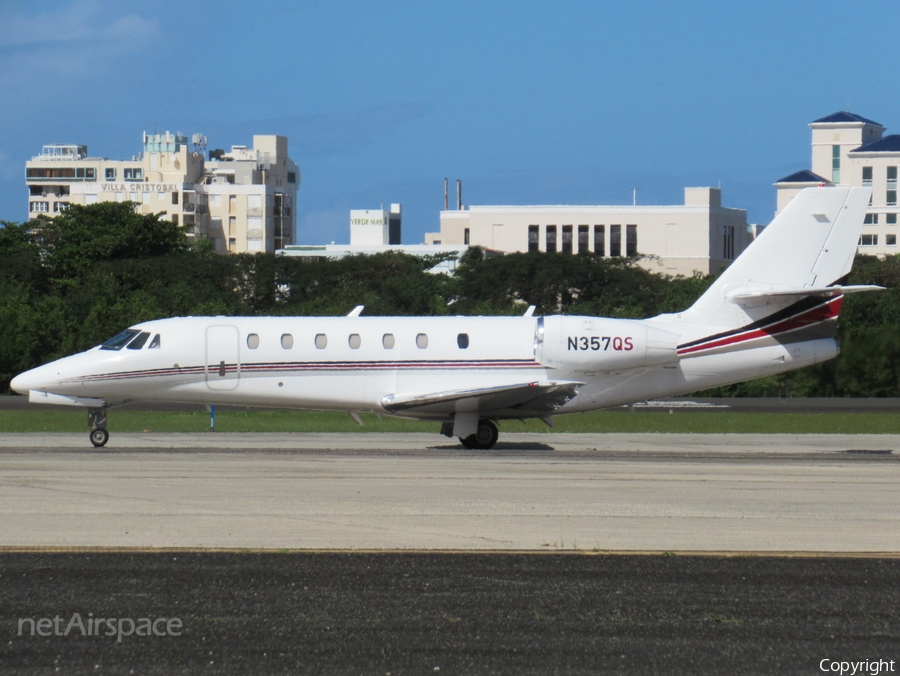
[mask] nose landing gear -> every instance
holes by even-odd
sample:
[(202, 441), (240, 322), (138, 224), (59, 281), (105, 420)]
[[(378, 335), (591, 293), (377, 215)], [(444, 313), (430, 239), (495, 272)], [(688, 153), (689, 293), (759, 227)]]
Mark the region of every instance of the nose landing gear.
[(90, 408), (88, 412), (88, 419), (91, 430), (89, 437), (92, 444), (96, 447), (103, 447), (107, 442), (109, 438), (109, 434), (107, 430), (107, 416), (105, 406), (98, 408)]

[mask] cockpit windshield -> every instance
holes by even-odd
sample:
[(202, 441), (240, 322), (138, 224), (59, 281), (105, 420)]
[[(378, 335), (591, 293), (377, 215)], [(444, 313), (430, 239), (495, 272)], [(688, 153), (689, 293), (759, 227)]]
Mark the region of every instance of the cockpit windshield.
[(144, 345), (150, 336), (150, 332), (142, 332), (127, 345), (127, 348), (131, 350), (140, 350)]
[(99, 349), (116, 351), (120, 350), (127, 344), (137, 335), (141, 332), (137, 330), (133, 329), (126, 329), (108, 340), (101, 345)]

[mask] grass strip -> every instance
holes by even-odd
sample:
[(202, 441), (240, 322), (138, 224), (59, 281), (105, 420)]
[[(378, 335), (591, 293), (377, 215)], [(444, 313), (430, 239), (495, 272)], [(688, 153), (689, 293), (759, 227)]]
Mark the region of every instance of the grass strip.
[[(501, 432), (646, 433), (748, 433), (762, 434), (789, 433), (900, 434), (900, 416), (892, 413), (804, 413), (655, 411), (635, 413), (616, 410), (557, 416), (553, 431), (539, 421), (502, 421)], [(283, 432), (290, 433), (345, 432), (373, 433), (386, 432), (437, 432), (440, 424), (385, 417), (380, 418), (370, 413), (360, 413), (365, 424), (361, 428), (347, 414), (338, 412), (259, 410), (255, 411), (216, 411), (216, 432)], [(118, 432), (210, 432), (209, 414), (205, 412), (158, 412), (127, 410), (109, 412), (109, 429)], [(84, 432), (88, 431), (86, 410), (74, 409), (70, 411), (50, 410), (0, 411), (0, 433), (17, 432)]]

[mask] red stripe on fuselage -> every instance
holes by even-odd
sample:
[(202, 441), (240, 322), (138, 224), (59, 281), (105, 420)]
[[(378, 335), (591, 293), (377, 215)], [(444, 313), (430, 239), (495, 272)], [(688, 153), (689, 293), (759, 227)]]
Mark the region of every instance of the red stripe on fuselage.
[[(263, 373), (301, 371), (355, 371), (458, 369), (466, 370), (485, 369), (525, 369), (544, 368), (539, 362), (522, 360), (492, 361), (459, 361), (445, 360), (439, 361), (324, 362), (241, 363), (239, 368), (242, 373)], [(141, 378), (175, 376), (205, 376), (206, 370), (202, 365), (175, 369), (171, 368), (98, 374), (68, 379), (64, 382), (82, 382), (137, 379)], [(225, 373), (234, 373), (238, 370), (236, 364), (226, 364)], [(214, 364), (209, 366), (209, 373), (219, 372), (220, 366)]]
[(796, 315), (763, 327), (725, 337), (720, 339), (682, 349), (678, 351), (679, 356), (739, 343), (759, 338), (776, 335), (837, 318), (842, 305), (843, 295)]

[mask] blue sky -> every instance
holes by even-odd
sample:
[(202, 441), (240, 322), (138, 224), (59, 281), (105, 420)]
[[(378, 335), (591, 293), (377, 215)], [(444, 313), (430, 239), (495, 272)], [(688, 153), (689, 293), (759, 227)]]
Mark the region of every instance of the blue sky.
[(121, 160), (140, 152), (142, 131), (202, 132), (212, 148), (251, 143), (253, 134), (285, 134), (302, 173), (298, 205), (298, 242), (348, 241), (349, 210), (400, 201), (404, 207), (404, 243), (420, 243), (425, 231), (438, 230), (444, 178), (462, 179), (465, 204), (630, 204), (634, 187), (640, 204), (681, 204), (684, 186), (722, 185), (724, 205), (747, 209), (752, 222), (769, 222), (775, 208), (774, 180), (810, 165), (809, 121), (848, 108), (900, 133), (900, 90), (895, 86), (894, 67), (900, 4), (894, 0), (794, 2), (507, 1), (401, 2), (359, 1), (153, 2), (0, 0), (0, 220), (26, 220), (25, 162), (47, 143), (87, 143), (92, 154)]

